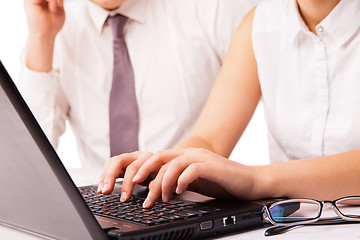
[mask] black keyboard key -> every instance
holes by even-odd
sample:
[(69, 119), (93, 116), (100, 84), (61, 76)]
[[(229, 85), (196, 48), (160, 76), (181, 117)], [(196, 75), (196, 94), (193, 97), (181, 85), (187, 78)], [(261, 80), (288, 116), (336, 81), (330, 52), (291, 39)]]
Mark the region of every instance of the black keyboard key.
[(213, 209), (205, 207), (197, 203), (177, 201), (166, 202), (158, 201), (153, 208), (145, 209), (141, 206), (146, 198), (136, 196), (132, 196), (128, 202), (124, 203), (120, 202), (120, 194), (103, 195), (96, 192), (97, 189), (85, 188), (79, 189), (92, 212), (97, 215), (111, 217), (111, 218), (129, 221), (146, 225), (150, 225), (161, 224), (166, 222), (173, 221), (199, 216), (213, 212), (219, 211), (219, 209)]

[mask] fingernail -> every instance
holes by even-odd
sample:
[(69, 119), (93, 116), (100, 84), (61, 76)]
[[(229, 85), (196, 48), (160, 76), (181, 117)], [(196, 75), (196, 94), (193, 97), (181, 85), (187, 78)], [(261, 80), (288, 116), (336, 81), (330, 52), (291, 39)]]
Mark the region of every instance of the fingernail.
[(170, 200), (168, 196), (164, 194), (162, 194), (162, 198), (163, 202), (168, 202)]
[(104, 192), (108, 190), (109, 189), (109, 185), (110, 184), (106, 183), (105, 184), (102, 191)]
[(146, 208), (149, 206), (150, 202), (151, 201), (147, 198), (146, 198), (143, 204), (143, 207)]
[(138, 174), (136, 174), (132, 180), (132, 182), (136, 182), (140, 179), (140, 175)]
[(103, 189), (103, 183), (99, 183), (97, 191), (99, 194)]
[(126, 200), (126, 192), (122, 192), (121, 195), (120, 201), (123, 202)]
[(181, 194), (182, 192), (182, 191), (178, 186), (175, 191), (177, 194)]

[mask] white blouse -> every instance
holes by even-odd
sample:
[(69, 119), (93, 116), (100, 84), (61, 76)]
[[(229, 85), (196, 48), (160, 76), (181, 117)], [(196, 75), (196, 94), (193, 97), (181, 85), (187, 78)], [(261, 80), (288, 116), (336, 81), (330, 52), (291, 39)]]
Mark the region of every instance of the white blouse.
[(256, 9), (253, 24), (253, 46), (257, 64), (262, 93), (262, 97), (268, 129), (270, 145), (269, 149), (271, 162), (317, 157), (345, 152), (360, 147), (360, 0), (342, 0), (324, 20), (316, 26), (317, 35), (311, 33), (300, 16), (296, 0), (273, 0), (261, 2)]

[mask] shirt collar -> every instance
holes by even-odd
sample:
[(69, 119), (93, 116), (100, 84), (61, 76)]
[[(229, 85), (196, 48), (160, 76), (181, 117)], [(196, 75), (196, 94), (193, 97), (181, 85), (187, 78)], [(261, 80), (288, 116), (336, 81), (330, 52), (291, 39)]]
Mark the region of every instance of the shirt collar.
[[(341, 45), (345, 43), (353, 36), (360, 26), (360, 0), (341, 0), (337, 6), (333, 10), (317, 27), (321, 26), (326, 33), (333, 39), (334, 39), (337, 44)], [(302, 34), (308, 34), (309, 30), (307, 26), (304, 22), (299, 12), (298, 6), (296, 0), (283, 0), (285, 19), (284, 23), (286, 38), (294, 44), (301, 39)]]
[(108, 16), (110, 15), (112, 16), (117, 14), (121, 14), (125, 16), (142, 24), (146, 22), (147, 10), (146, 12), (148, 1), (146, 0), (127, 0), (117, 9), (110, 11), (104, 9), (99, 6), (91, 1), (87, 1), (88, 3), (88, 8), (90, 16), (98, 32), (101, 33), (103, 27), (105, 23)]
[(333, 39), (334, 39), (337, 44), (342, 45), (346, 43), (355, 33), (359, 29), (360, 25), (360, 0), (341, 0), (337, 6), (333, 10), (318, 26), (321, 26), (328, 35)]
[(287, 41), (289, 41), (294, 44), (298, 41), (302, 34), (306, 34), (309, 30), (307, 26), (304, 22), (300, 14), (296, 0), (283, 0), (284, 12), (284, 37), (286, 37)]

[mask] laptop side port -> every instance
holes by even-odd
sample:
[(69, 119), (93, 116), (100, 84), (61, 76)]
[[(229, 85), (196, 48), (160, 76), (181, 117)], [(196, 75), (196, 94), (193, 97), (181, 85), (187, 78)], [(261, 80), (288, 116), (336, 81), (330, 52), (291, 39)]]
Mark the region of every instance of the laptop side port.
[(212, 229), (213, 227), (213, 221), (204, 221), (206, 222), (201, 222), (200, 224), (200, 228), (202, 231)]
[(231, 225), (235, 225), (236, 223), (236, 217), (234, 216), (227, 216), (229, 217), (224, 217), (223, 220), (223, 226), (225, 227)]

